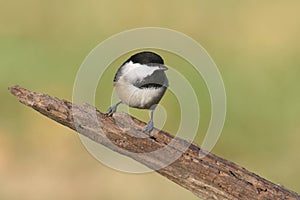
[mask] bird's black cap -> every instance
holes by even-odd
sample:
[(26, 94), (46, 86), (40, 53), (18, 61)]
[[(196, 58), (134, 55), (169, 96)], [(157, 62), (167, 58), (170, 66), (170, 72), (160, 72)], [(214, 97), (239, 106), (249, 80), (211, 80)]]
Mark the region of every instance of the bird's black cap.
[(147, 51), (143, 51), (145, 52), (142, 52), (132, 55), (124, 64), (131, 61), (134, 63), (147, 64), (151, 63), (164, 64), (164, 60), (157, 54), (153, 52)]
[(162, 57), (157, 54), (153, 52), (147, 51), (142, 51), (144, 52), (140, 52), (133, 55), (127, 60), (126, 60), (118, 70), (116, 74), (115, 73), (114, 82), (115, 82), (118, 80), (122, 72), (122, 67), (127, 63), (131, 61), (134, 63), (145, 64), (151, 66), (156, 66), (158, 65), (152, 65), (155, 64), (163, 65), (164, 63), (164, 59), (163, 61)]

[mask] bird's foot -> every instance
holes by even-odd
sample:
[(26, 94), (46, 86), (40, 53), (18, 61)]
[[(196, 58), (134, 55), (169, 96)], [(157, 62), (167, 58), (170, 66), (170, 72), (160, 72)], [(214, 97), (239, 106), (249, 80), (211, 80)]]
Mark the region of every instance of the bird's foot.
[(111, 116), (116, 112), (117, 108), (117, 107), (118, 106), (114, 105), (110, 107), (109, 107), (106, 113), (105, 114), (105, 115), (110, 116)]
[(150, 132), (153, 130), (154, 126), (153, 122), (151, 119), (145, 127), (144, 130), (145, 132), (149, 133), (150, 136)]
[(116, 112), (118, 105), (122, 103), (122, 101), (119, 101), (119, 102), (115, 104), (108, 108), (108, 109), (105, 115), (110, 116), (111, 116)]

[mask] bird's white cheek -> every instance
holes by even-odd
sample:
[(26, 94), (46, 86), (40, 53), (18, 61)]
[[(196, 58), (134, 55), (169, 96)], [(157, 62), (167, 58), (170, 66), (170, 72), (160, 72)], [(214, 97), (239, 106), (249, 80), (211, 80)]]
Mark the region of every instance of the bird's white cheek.
[(133, 83), (136, 81), (140, 81), (144, 79), (145, 77), (150, 76), (158, 69), (160, 68), (158, 67), (150, 67), (146, 65), (142, 65), (137, 63), (129, 63), (124, 66), (123, 74), (124, 80), (125, 78), (128, 82)]

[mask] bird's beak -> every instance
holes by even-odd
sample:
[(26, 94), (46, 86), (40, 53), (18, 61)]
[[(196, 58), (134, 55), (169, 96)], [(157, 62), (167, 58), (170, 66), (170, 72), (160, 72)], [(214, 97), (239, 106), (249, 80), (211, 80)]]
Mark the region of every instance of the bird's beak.
[(169, 69), (164, 65), (160, 65), (159, 68), (159, 70), (165, 71)]

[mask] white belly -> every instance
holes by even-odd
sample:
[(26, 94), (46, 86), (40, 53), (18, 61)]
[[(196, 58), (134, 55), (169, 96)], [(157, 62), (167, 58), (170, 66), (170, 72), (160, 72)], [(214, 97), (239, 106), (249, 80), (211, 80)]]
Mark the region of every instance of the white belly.
[(124, 83), (123, 81), (120, 81), (116, 83), (115, 84), (116, 91), (119, 97), (122, 101), (124, 103), (131, 107), (146, 109), (148, 109), (153, 105), (158, 104), (164, 94), (166, 90), (166, 87), (156, 88), (145, 88), (141, 89), (132, 85)]

